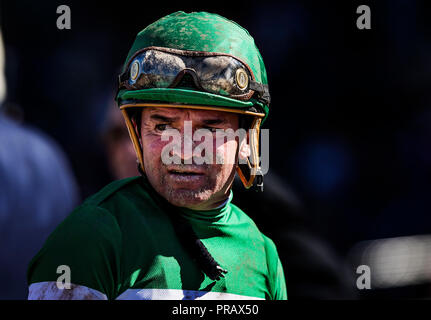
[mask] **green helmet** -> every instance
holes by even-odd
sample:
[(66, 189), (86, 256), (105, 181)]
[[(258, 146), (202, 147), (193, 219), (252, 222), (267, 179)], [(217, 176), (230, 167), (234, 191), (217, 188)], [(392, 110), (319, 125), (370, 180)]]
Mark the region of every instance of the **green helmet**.
[[(259, 130), (261, 122), (268, 116), (270, 99), (268, 89), (266, 69), (261, 55), (248, 31), (234, 22), (219, 15), (205, 12), (197, 12), (187, 13), (179, 11), (164, 17), (149, 25), (138, 34), (129, 52), (119, 79), (119, 86), (116, 99), (126, 119), (130, 134), (143, 170), (142, 153), (128, 114), (129, 108), (151, 106), (169, 106), (218, 110), (254, 116), (257, 121), (253, 122), (254, 127)], [(183, 77), (185, 72), (191, 74), (195, 85), (190, 86), (176, 80)]]

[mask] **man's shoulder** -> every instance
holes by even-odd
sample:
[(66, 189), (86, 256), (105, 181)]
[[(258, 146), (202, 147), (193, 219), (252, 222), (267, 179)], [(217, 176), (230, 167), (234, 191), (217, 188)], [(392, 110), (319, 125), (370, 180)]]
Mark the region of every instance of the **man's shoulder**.
[(241, 222), (253, 225), (256, 227), (257, 227), (254, 221), (247, 213), (234, 203), (230, 202), (229, 205), (231, 209), (231, 211), (234, 215), (237, 220)]
[(133, 193), (139, 192), (140, 186), (141, 186), (140, 181), (141, 177), (137, 176), (114, 181), (110, 183), (104, 187), (96, 193), (87, 198), (83, 203), (83, 205), (94, 206), (102, 206), (112, 201), (118, 200), (119, 197), (127, 197), (127, 193), (129, 196)]
[(235, 204), (231, 203), (230, 204), (233, 217), (231, 219), (232, 223), (234, 221), (235, 224), (240, 224), (246, 226), (247, 231), (250, 236), (255, 235), (265, 248), (271, 250), (276, 247), (273, 242), (270, 238), (263, 234), (259, 227), (255, 222), (248, 214)]
[[(150, 203), (151, 199), (145, 199), (148, 195), (137, 177), (133, 177), (112, 182), (90, 197), (72, 211), (57, 227), (50, 235), (41, 249), (32, 260), (29, 265), (28, 274), (28, 283), (51, 281), (56, 278), (55, 270), (57, 265), (64, 264), (73, 267), (75, 277), (77, 284), (103, 291), (103, 285), (90, 279), (91, 273), (86, 268), (91, 264), (91, 268), (98, 272), (107, 266), (117, 269), (121, 254), (131, 242), (145, 243), (146, 237), (145, 230), (150, 230), (153, 225), (150, 219), (146, 219), (146, 212), (154, 211)], [(83, 266), (82, 261), (86, 261), (87, 267)]]
[(255, 223), (253, 219), (246, 214), (242, 209), (235, 205), (236, 204), (230, 203), (232, 210), (235, 215), (237, 220), (242, 223), (248, 224), (250, 228), (254, 229), (258, 235), (262, 243), (263, 244), (268, 255), (273, 256), (278, 256), (277, 252), (277, 248), (274, 242), (270, 237), (266, 235), (260, 230), (259, 226)]
[(271, 258), (272, 259), (278, 259), (278, 253), (277, 248), (273, 240), (269, 237), (262, 233), (262, 236), (267, 254), (267, 256)]
[(141, 215), (149, 211), (144, 207), (151, 206), (151, 200), (140, 182), (140, 177), (131, 177), (111, 182), (96, 193), (85, 199), (83, 203), (74, 209), (65, 220), (61, 223), (57, 229), (83, 229), (83, 225), (92, 227), (96, 230), (100, 231), (106, 229), (116, 230), (120, 231), (121, 227), (122, 221), (129, 218), (135, 214)]

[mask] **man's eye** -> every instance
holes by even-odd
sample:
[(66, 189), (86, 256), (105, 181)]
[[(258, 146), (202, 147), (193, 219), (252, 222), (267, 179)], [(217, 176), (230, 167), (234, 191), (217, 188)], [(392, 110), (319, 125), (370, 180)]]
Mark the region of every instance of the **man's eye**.
[(167, 129), (168, 125), (166, 124), (159, 124), (155, 126), (156, 130), (163, 131)]

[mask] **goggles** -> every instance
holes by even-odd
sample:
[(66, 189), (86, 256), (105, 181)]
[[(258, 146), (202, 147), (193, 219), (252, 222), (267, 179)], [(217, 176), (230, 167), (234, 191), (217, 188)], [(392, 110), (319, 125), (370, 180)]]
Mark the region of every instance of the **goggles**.
[(190, 75), (194, 86), (203, 91), (236, 99), (246, 101), (253, 98), (269, 106), (270, 97), (267, 85), (256, 82), (252, 71), (248, 65), (239, 59), (229, 54), (195, 51), (182, 50), (158, 47), (148, 47), (135, 53), (130, 60), (125, 71), (119, 77), (119, 89), (136, 90), (154, 88), (174, 88), (182, 85), (185, 75)]

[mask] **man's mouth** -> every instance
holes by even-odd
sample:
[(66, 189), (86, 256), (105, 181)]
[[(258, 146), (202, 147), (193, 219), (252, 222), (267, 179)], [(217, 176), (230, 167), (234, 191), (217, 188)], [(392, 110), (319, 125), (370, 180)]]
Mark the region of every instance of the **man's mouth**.
[(171, 174), (180, 175), (203, 175), (206, 173), (202, 170), (201, 170), (193, 168), (168, 168), (168, 172)]
[(201, 170), (193, 168), (172, 168), (167, 170), (172, 182), (179, 183), (182, 185), (187, 186), (185, 185), (190, 186), (191, 182), (194, 186), (195, 183), (201, 183), (204, 181), (205, 177), (205, 172)]
[(203, 175), (203, 173), (192, 172), (188, 171), (180, 171), (182, 172), (173, 170), (168, 172), (171, 174), (183, 176), (194, 175)]

